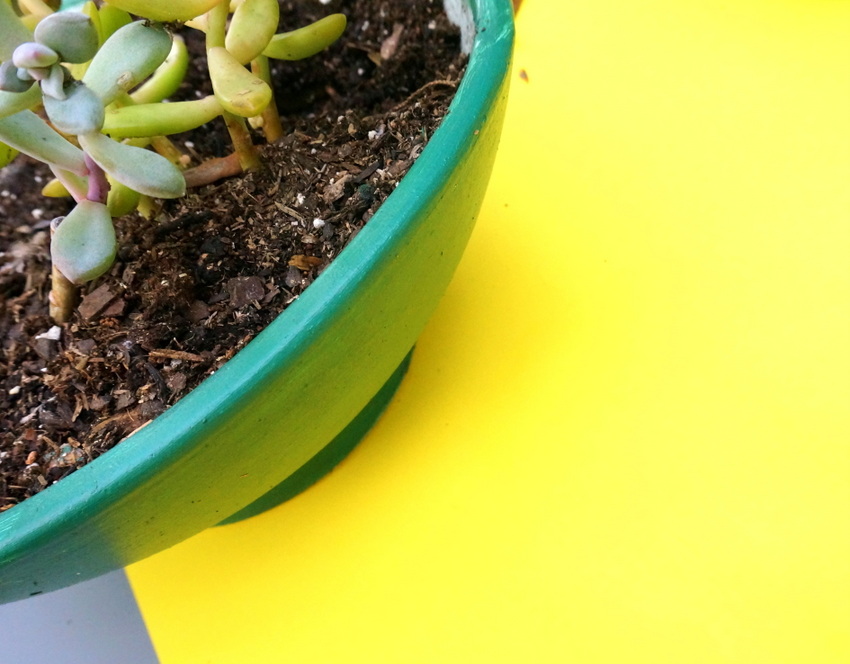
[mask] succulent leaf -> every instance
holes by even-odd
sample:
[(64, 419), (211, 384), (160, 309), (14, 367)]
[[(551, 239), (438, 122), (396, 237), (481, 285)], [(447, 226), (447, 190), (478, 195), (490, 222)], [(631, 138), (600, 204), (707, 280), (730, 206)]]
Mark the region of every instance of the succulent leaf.
[(34, 30), (34, 37), (37, 42), (51, 49), (59, 54), (63, 62), (72, 63), (83, 63), (94, 57), (98, 47), (98, 35), (97, 30), (91, 18), (80, 12), (66, 11), (53, 14), (41, 20)]
[(66, 187), (58, 178), (54, 178), (44, 185), (41, 191), (41, 194), (46, 197), (55, 198), (61, 198), (68, 197), (71, 195)]
[(235, 115), (243, 117), (252, 117), (258, 115), (267, 107), (271, 100), (272, 94), (270, 87), (263, 81), (244, 67), (224, 47), (213, 47), (207, 51), (207, 55), (210, 77), (215, 95), (224, 109)]
[(217, 5), (199, 19), (204, 19), (205, 26), (201, 29), (205, 34), (205, 42), (207, 50), (213, 47), (223, 47), (225, 42), (226, 30), (230, 8), (227, 0), (223, 0)]
[[(58, 9), (57, 3), (50, 0), (15, 0), (11, 3), (16, 6), (18, 11), (22, 13), (22, 21), (32, 17), (40, 20)], [(35, 24), (32, 25), (34, 30)]]
[(97, 33), (98, 39), (98, 45), (102, 44), (105, 40), (102, 29), (100, 14), (100, 10), (94, 0), (86, 0), (79, 8), (79, 12), (88, 17), (91, 21)]
[[(97, 44), (98, 48), (105, 40), (101, 24), (100, 15), (98, 8), (93, 0), (88, 0), (79, 7), (79, 12), (91, 20), (93, 26), (97, 37)], [(74, 80), (81, 80), (87, 70), (89, 60), (79, 63), (65, 63), (71, 75)]]
[(199, 31), (203, 33), (207, 32), (209, 25), (208, 21), (209, 15), (207, 12), (207, 14), (203, 14), (193, 19), (186, 21), (184, 25)]
[(140, 199), (140, 193), (116, 181), (110, 182), (110, 188), (107, 200), (107, 206), (110, 212), (113, 217), (119, 217), (129, 213), (137, 207)]
[(3, 0), (0, 0), (0, 61), (5, 61), (10, 59), (16, 47), (22, 43), (33, 40), (32, 33), (26, 28), (10, 5)]
[(88, 88), (83, 84), (77, 83), (66, 89), (66, 98), (61, 100), (45, 95), (43, 100), (45, 112), (53, 125), (60, 131), (67, 134), (77, 135), (100, 131), (104, 121), (104, 107), (99, 98)]
[(65, 139), (32, 111), (24, 110), (13, 115), (0, 119), (0, 140), (14, 148), (36, 159), (79, 175), (85, 175), (87, 171), (84, 160), (83, 152)]
[(17, 47), (14, 51), (12, 56), (12, 60), (16, 67), (28, 69), (48, 67), (58, 62), (59, 57), (56, 51), (46, 45), (35, 42), (25, 42)]
[(29, 30), (31, 35), (39, 21), (42, 17), (38, 16), (34, 14), (26, 14), (20, 17), (20, 21), (27, 30)]
[(107, 0), (108, 4), (135, 15), (153, 20), (166, 22), (175, 21), (181, 22), (194, 18), (205, 13), (222, 0)]
[(78, 203), (74, 209), (58, 224), (51, 240), (51, 256), (53, 263), (66, 278), (77, 284), (86, 283), (104, 274), (112, 265), (117, 251), (117, 243), (112, 219), (106, 204), (85, 200)]
[(260, 55), (273, 37), (279, 21), (279, 5), (277, 0), (244, 0), (236, 8), (231, 19), (225, 38), (225, 47), (243, 66)]
[(45, 98), (52, 98), (63, 101), (66, 97), (65, 90), (66, 74), (68, 73), (64, 66), (57, 63), (52, 66), (49, 70), (48, 76), (41, 81), (41, 89)]
[(108, 105), (119, 95), (130, 90), (155, 71), (168, 55), (171, 49), (171, 38), (164, 28), (148, 24), (144, 21), (136, 21), (120, 28), (105, 42), (92, 60), (82, 80), (88, 86), (100, 97), (104, 105)]
[(10, 93), (19, 93), (24, 92), (30, 89), (32, 85), (32, 78), (28, 81), (19, 78), (18, 73), (18, 69), (12, 61), (7, 61), (0, 64), (0, 91), (4, 91)]
[(275, 35), (262, 53), (268, 57), (283, 60), (301, 60), (316, 54), (333, 44), (343, 33), (347, 23), (344, 14), (332, 14), (302, 28), (293, 31)]
[(96, 132), (78, 136), (81, 146), (102, 169), (115, 180), (140, 193), (159, 198), (175, 198), (184, 195), (186, 187), (185, 180), (180, 170), (165, 158), (156, 153), (146, 149), (119, 143), (100, 133)]
[(138, 104), (144, 104), (162, 101), (176, 92), (184, 78), (188, 67), (189, 59), (187, 47), (182, 37), (175, 35), (172, 42), (171, 50), (167, 58), (156, 70), (150, 78), (131, 94), (133, 101)]
[(157, 103), (132, 105), (114, 109), (110, 108), (106, 115), (102, 131), (114, 138), (147, 137), (175, 134), (196, 128), (210, 121), (222, 113), (222, 107), (214, 94), (198, 100), (168, 103)]
[(98, 10), (99, 20), (100, 26), (101, 44), (120, 28), (132, 22), (132, 17), (125, 11), (111, 5), (103, 4)]
[(26, 81), (29, 76), (32, 80), (41, 81), (49, 77), (51, 69), (50, 67), (46, 67), (42, 68), (18, 68), (18, 77)]
[(42, 96), (40, 91), (37, 86), (32, 86), (24, 92), (19, 93), (0, 91), (0, 118), (11, 116), (23, 110), (31, 109), (41, 101)]
[(1, 168), (9, 164), (17, 155), (18, 151), (4, 143), (0, 142), (0, 168)]
[(89, 187), (88, 170), (84, 176), (80, 175), (53, 166), (51, 169), (60, 184), (66, 193), (62, 194), (54, 194), (56, 195), (71, 196), (77, 201), (86, 199)]

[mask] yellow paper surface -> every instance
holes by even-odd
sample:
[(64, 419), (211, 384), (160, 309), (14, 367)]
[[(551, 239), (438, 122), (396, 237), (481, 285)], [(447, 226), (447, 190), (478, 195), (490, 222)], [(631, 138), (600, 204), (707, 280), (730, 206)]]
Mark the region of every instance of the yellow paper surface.
[(162, 664), (267, 662), (424, 663), (841, 663), (850, 662), (850, 160), (850, 3), (833, 0), (526, 0), (520, 12), (512, 90), (502, 147), (478, 227), (450, 290), (417, 347), (410, 373), (378, 427), (330, 477), (289, 503), (247, 522), (211, 530), (129, 569), (130, 578)]

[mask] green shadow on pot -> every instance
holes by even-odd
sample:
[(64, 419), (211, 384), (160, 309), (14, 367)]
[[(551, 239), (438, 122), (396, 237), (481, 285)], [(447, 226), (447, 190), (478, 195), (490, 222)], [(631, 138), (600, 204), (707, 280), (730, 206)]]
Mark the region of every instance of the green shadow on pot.
[(390, 378), (360, 413), (331, 442), (297, 471), (261, 497), (218, 524), (225, 525), (237, 522), (264, 512), (292, 498), (309, 488), (333, 470), (362, 440), (384, 412), (398, 389), (409, 367), (412, 357), (412, 349)]

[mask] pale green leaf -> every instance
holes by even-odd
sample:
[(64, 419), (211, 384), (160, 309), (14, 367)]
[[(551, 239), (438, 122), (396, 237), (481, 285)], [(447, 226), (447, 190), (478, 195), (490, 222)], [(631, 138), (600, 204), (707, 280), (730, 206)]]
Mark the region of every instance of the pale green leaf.
[(0, 118), (6, 117), (27, 109), (31, 109), (41, 101), (41, 92), (37, 86), (33, 85), (25, 92), (8, 92), (0, 91)]
[(162, 27), (148, 24), (143, 21), (136, 21), (120, 28), (105, 42), (92, 60), (82, 80), (93, 92), (99, 96), (105, 106), (115, 100), (121, 93), (128, 92), (155, 71), (168, 55), (171, 49), (171, 37)]
[(244, 0), (236, 7), (226, 33), (225, 47), (240, 63), (246, 64), (260, 55), (269, 43), (275, 33), (279, 20), (279, 5), (277, 0)]
[(113, 180), (110, 184), (110, 188), (106, 204), (113, 217), (120, 217), (134, 210), (138, 205), (140, 198), (140, 193), (118, 182)]
[(29, 90), (33, 84), (32, 80), (26, 81), (21, 79), (18, 75), (18, 70), (12, 61), (7, 61), (0, 64), (0, 91), (4, 91), (14, 93), (20, 93)]
[(220, 115), (223, 110), (215, 96), (211, 95), (202, 99), (182, 102), (141, 104), (111, 109), (107, 112), (102, 131), (116, 138), (128, 138), (149, 137), (174, 134), (194, 129), (210, 121)]
[(83, 84), (77, 83), (65, 90), (66, 97), (62, 100), (45, 95), (43, 102), (45, 111), (52, 124), (60, 131), (72, 135), (77, 135), (100, 131), (104, 121), (104, 110), (103, 105), (99, 98)]
[(185, 21), (205, 13), (223, 0), (107, 0), (108, 4), (133, 14), (154, 20), (166, 22), (175, 21)]
[(32, 111), (24, 110), (8, 117), (0, 118), (0, 141), (40, 161), (80, 175), (86, 175), (88, 171), (85, 164), (83, 152), (65, 139)]
[(213, 47), (207, 50), (208, 67), (214, 94), (226, 111), (242, 117), (253, 117), (263, 112), (270, 102), (272, 97), (271, 87), (243, 66), (224, 47)]
[(96, 27), (90, 18), (83, 13), (70, 11), (64, 11), (47, 16), (39, 22), (34, 31), (35, 40), (59, 53), (63, 62), (72, 63), (83, 63), (94, 57), (98, 47), (98, 36)]
[(178, 35), (174, 35), (171, 50), (167, 58), (157, 69), (152, 76), (131, 94), (133, 101), (138, 104), (153, 103), (162, 101), (175, 93), (184, 79), (189, 63), (188, 51), (184, 39)]
[(51, 257), (54, 264), (64, 276), (74, 283), (81, 284), (92, 280), (102, 275), (112, 266), (117, 250), (117, 242), (112, 219), (105, 204), (92, 201), (83, 200), (59, 223), (51, 239)]
[(32, 40), (33, 37), (31, 33), (23, 24), (19, 19), (10, 5), (4, 0), (0, 0), (0, 61), (10, 60), (15, 48), (20, 44)]
[(65, 91), (66, 75), (68, 73), (64, 66), (60, 64), (54, 64), (49, 70), (48, 76), (40, 81), (40, 86), (44, 97), (52, 97), (58, 100), (64, 100), (66, 97)]
[(186, 186), (184, 176), (177, 167), (159, 154), (146, 149), (119, 143), (100, 133), (92, 133), (79, 136), (81, 146), (99, 166), (117, 181), (143, 194), (159, 198), (174, 198), (184, 195)]
[(18, 151), (11, 147), (3, 143), (0, 143), (0, 168), (1, 168), (9, 164), (17, 155)]
[(262, 53), (268, 57), (283, 60), (301, 60), (316, 54), (333, 44), (344, 32), (346, 25), (346, 17), (342, 14), (331, 14), (311, 24), (290, 32), (276, 34)]
[(132, 22), (132, 18), (127, 12), (112, 6), (104, 4), (100, 6), (98, 11), (102, 41), (104, 41), (121, 27)]

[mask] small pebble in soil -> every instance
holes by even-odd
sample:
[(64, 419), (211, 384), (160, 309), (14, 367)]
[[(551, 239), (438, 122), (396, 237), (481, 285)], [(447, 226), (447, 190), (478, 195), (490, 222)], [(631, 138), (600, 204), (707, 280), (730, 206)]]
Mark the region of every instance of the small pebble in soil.
[(231, 306), (237, 309), (241, 308), (251, 303), (261, 301), (265, 294), (265, 287), (262, 279), (256, 276), (247, 276), (245, 277), (237, 277), (229, 279), (226, 287), (230, 297), (230, 302)]

